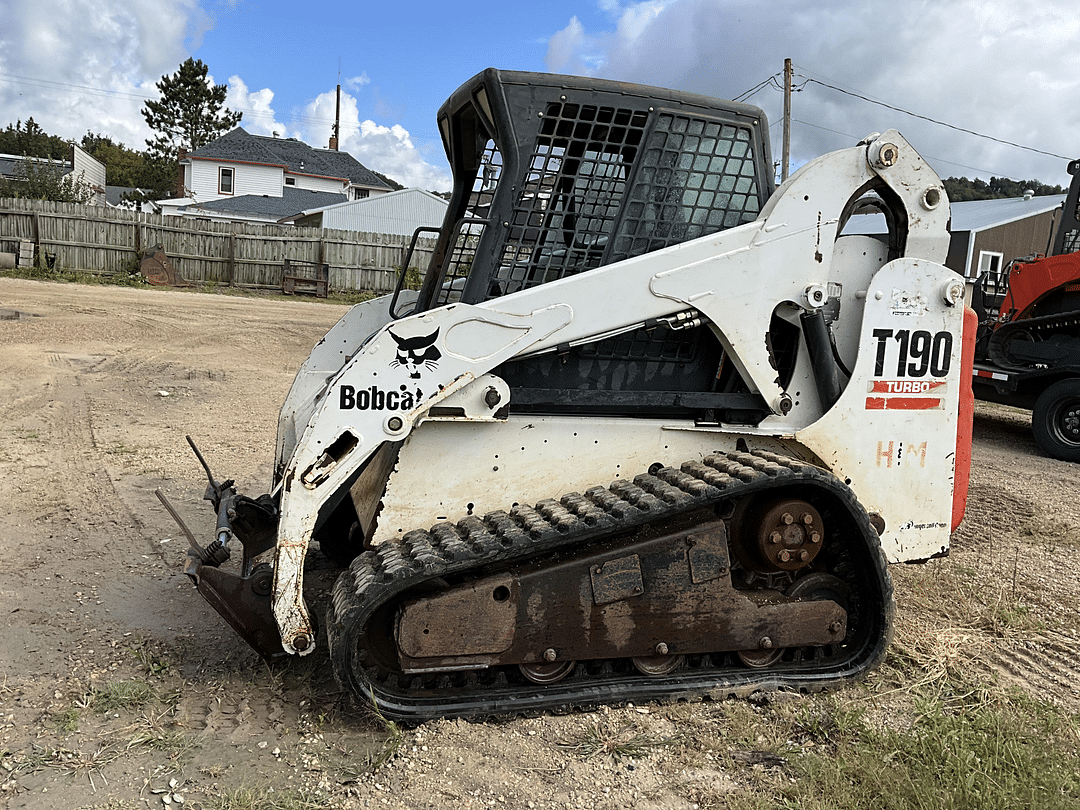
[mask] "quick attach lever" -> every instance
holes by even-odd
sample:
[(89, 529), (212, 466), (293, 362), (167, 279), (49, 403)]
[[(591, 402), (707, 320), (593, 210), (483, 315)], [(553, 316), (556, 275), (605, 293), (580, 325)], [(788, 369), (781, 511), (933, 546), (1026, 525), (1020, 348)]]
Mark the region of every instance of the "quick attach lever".
[(228, 514), (237, 495), (234, 480), (228, 479), (219, 483), (214, 477), (208, 464), (196, 446), (189, 434), (186, 439), (204, 470), (208, 479), (208, 485), (203, 499), (211, 501), (217, 513), (215, 540), (206, 547), (205, 552), (208, 558), (203, 560), (204, 564), (219, 566), (231, 557), (228, 546), (233, 535)]

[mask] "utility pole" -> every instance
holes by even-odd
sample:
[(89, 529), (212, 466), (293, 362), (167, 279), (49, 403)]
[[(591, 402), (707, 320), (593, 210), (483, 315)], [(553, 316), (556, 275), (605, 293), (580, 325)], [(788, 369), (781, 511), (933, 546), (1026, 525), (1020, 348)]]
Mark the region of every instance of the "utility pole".
[(792, 70), (792, 62), (790, 58), (786, 58), (784, 64), (784, 102), (783, 125), (781, 182), (788, 180), (790, 160), (791, 97), (793, 79)]

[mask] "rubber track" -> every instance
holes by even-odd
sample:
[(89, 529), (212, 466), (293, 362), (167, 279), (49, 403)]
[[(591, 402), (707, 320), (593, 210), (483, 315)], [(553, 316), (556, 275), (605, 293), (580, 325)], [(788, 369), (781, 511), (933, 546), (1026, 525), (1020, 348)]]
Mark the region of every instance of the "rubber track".
[[(437, 717), (527, 713), (624, 701), (641, 701), (740, 694), (769, 689), (815, 690), (861, 676), (880, 662), (890, 639), (894, 607), (892, 586), (877, 536), (851, 491), (831, 474), (785, 456), (757, 451), (711, 455), (702, 462), (686, 462), (679, 471), (668, 467), (627, 480), (527, 506), (409, 532), (398, 542), (386, 543), (357, 557), (336, 582), (326, 616), (330, 654), (336, 677), (355, 697), (374, 702), (386, 718), (416, 722)], [(848, 640), (834, 647), (795, 649), (769, 670), (748, 669), (730, 653), (687, 656), (687, 666), (663, 677), (639, 675), (626, 661), (584, 662), (562, 682), (540, 686), (524, 680), (514, 667), (496, 667), (469, 672), (413, 676), (393, 672), (392, 628), (394, 603), (419, 587), (439, 585), (466, 574), (486, 572), (597, 541), (756, 492), (794, 486), (800, 493), (817, 493), (834, 505), (831, 526), (847, 525), (844, 541), (830, 540), (834, 562), (831, 572), (845, 579), (858, 595), (850, 608)]]
[[(992, 362), (1007, 370), (1020, 371), (1032, 368), (1031, 364), (1014, 361), (1006, 355), (1006, 341), (1011, 332), (1026, 331), (1038, 334), (1055, 333), (1066, 329), (1075, 334), (1080, 334), (1080, 311), (1069, 312), (1011, 321), (1000, 326), (991, 334), (987, 347), (987, 355)], [(1080, 357), (1070, 363), (1080, 362)]]

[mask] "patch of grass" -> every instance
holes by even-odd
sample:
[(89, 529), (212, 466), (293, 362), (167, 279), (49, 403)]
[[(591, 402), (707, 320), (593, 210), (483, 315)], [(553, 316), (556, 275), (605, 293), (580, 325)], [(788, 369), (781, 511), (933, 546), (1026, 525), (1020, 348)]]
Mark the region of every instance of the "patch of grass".
[(1, 277), (32, 279), (92, 285), (127, 286), (139, 287), (148, 285), (145, 279), (139, 272), (124, 271), (113, 273), (95, 273), (89, 270), (59, 266), (52, 268), (36, 266), (20, 267), (0, 272)]
[(1030, 607), (1015, 600), (1007, 600), (1001, 599), (996, 605), (992, 606), (989, 615), (992, 630), (1001, 637), (1007, 637), (1020, 633), (1027, 634), (1043, 632), (1047, 629), (1046, 624), (1033, 613)]
[(317, 801), (310, 800), (297, 793), (289, 792), (270, 791), (266, 789), (242, 788), (229, 792), (208, 802), (205, 807), (215, 810), (321, 810), (325, 805)]
[(134, 680), (126, 680), (111, 683), (95, 689), (90, 696), (90, 705), (97, 711), (103, 713), (116, 712), (122, 710), (129, 711), (143, 707), (155, 698), (155, 692), (153, 686), (144, 681)]
[(558, 743), (562, 747), (575, 753), (587, 760), (606, 755), (616, 762), (626, 759), (638, 759), (646, 757), (656, 748), (672, 744), (672, 739), (652, 736), (643, 732), (633, 725), (612, 721), (599, 721), (587, 727), (577, 739)]
[(405, 743), (404, 733), (398, 724), (385, 718), (379, 710), (372, 693), (371, 703), (372, 713), (387, 734), (381, 746), (368, 755), (367, 760), (368, 769), (371, 773), (375, 773), (394, 757)]
[(1043, 515), (1036, 515), (1022, 525), (1020, 531), (1021, 536), (1029, 540), (1033, 545), (1044, 546), (1052, 553), (1060, 546), (1075, 547), (1080, 541), (1074, 527), (1066, 522), (1051, 516)]
[[(97, 790), (94, 775), (107, 765), (121, 757), (123, 752), (117, 746), (102, 744), (90, 752), (61, 748), (47, 749), (35, 746), (33, 752), (16, 764), (18, 771), (29, 773), (45, 769), (55, 770), (69, 776), (80, 774), (86, 775), (92, 790)], [(103, 783), (105, 777), (99, 776)]]
[(955, 691), (916, 695), (914, 723), (907, 729), (873, 725), (856, 713), (832, 714), (823, 719), (809, 711), (802, 728), (816, 745), (807, 753), (791, 758), (785, 778), (731, 801), (732, 808), (796, 807), (811, 810), (846, 808), (853, 810), (907, 810), (912, 807), (939, 810), (1051, 810), (1080, 807), (1080, 762), (1076, 722), (1054, 706), (1020, 694), (996, 695), (980, 689), (958, 687)]
[(172, 666), (162, 649), (154, 649), (154, 645), (141, 639), (138, 644), (132, 648), (132, 654), (138, 661), (145, 675), (150, 677), (161, 676), (169, 672)]
[(58, 733), (65, 736), (78, 732), (80, 715), (77, 708), (72, 707), (62, 712), (54, 713), (52, 718), (56, 726)]
[(352, 305), (358, 304), (376, 297), (375, 293), (368, 291), (339, 290), (339, 291), (329, 293), (327, 299), (314, 299), (317, 300), (322, 300), (328, 303)]
[(109, 455), (133, 455), (138, 452), (137, 448), (129, 446), (121, 442), (116, 442), (105, 448), (104, 452)]
[(827, 698), (800, 706), (796, 718), (796, 727), (803, 735), (818, 744), (824, 743), (833, 746), (838, 746), (857, 739), (859, 734), (865, 726), (866, 711), (864, 707), (829, 695)]
[(196, 749), (198, 744), (195, 738), (178, 730), (163, 729), (157, 726), (152, 726), (145, 732), (140, 733), (133, 737), (130, 744), (139, 747), (144, 747), (163, 752), (173, 761), (179, 760)]
[(145, 748), (165, 753), (174, 763), (198, 748), (198, 737), (185, 733), (173, 723), (164, 720), (173, 713), (173, 706), (161, 711), (145, 710), (141, 718), (126, 730), (130, 735), (127, 742), (128, 748)]

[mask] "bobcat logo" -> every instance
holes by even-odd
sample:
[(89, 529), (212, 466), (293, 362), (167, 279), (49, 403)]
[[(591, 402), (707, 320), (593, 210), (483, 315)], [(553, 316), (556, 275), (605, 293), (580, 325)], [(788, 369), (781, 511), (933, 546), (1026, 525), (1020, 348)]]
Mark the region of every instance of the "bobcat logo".
[(391, 367), (404, 367), (410, 374), (410, 378), (418, 380), (421, 376), (421, 367), (433, 371), (437, 366), (437, 362), (441, 357), (441, 353), (434, 345), (439, 333), (439, 328), (429, 335), (409, 338), (402, 338), (392, 332), (388, 332), (397, 344), (397, 357), (390, 362)]

